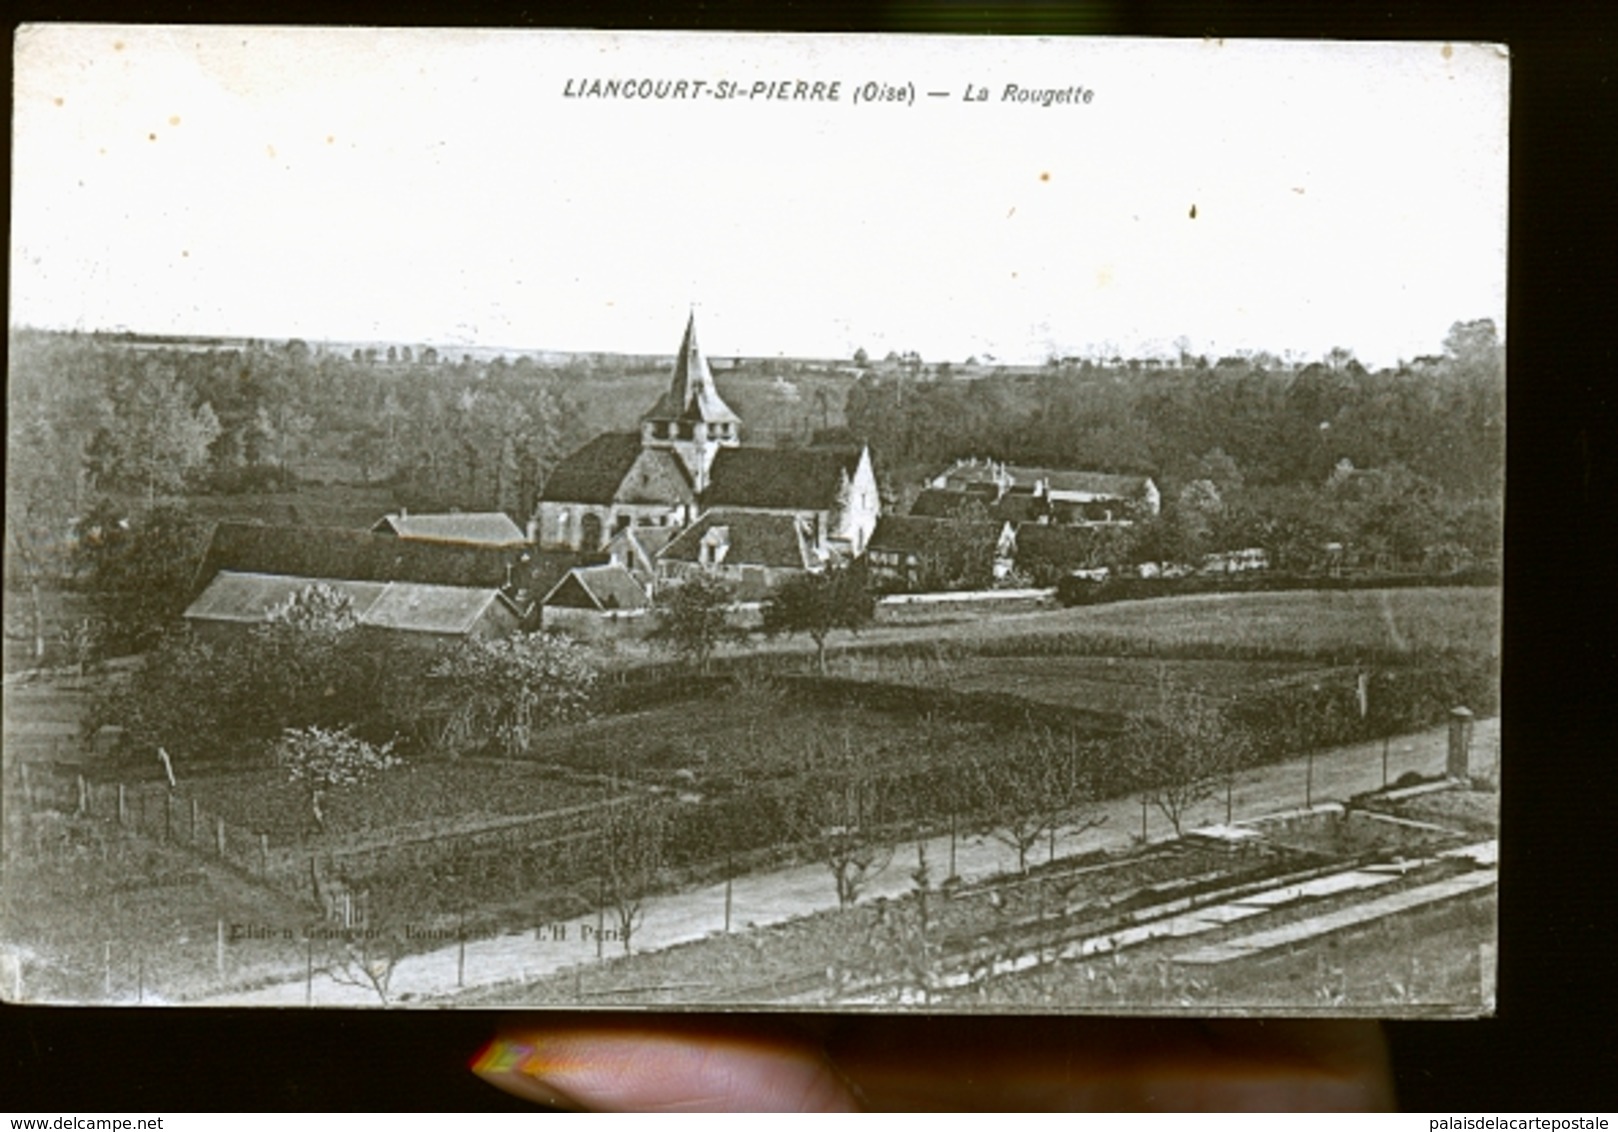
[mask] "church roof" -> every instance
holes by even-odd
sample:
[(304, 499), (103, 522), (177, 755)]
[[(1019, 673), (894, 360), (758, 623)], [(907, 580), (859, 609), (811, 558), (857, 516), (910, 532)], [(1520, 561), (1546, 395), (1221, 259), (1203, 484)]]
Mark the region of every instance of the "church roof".
[(689, 318), (674, 367), (670, 387), (642, 420), (674, 420), (739, 423), (739, 418), (718, 394), (709, 366), (698, 345), (695, 333), (694, 314)]
[(604, 504), (611, 503), (624, 478), (643, 450), (639, 433), (603, 433), (560, 461), (547, 479), (540, 496), (541, 500)]
[[(604, 433), (564, 458), (548, 477), (540, 496), (543, 501), (607, 505), (616, 502), (647, 502), (690, 503), (696, 500), (689, 474), (676, 456), (665, 450), (644, 448), (637, 433)], [(625, 484), (632, 471), (641, 460), (647, 484)]]
[(821, 448), (785, 449), (738, 447), (719, 449), (709, 474), (709, 487), (703, 498), (704, 505), (802, 511), (826, 511), (836, 507), (845, 479), (852, 480), (864, 453), (860, 448)]

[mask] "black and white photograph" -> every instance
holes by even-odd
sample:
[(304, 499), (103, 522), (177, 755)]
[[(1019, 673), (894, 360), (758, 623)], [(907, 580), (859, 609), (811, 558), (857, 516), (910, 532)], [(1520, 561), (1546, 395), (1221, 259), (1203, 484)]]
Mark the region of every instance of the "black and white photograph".
[(1475, 1018), (1496, 1012), (1510, 52), (1498, 44), (38, 24), (16, 34), (7, 428), (0, 999), (25, 1004)]

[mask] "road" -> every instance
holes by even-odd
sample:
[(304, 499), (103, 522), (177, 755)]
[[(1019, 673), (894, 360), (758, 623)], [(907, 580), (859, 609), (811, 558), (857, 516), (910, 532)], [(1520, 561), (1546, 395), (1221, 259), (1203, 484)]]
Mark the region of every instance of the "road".
[[(597, 931), (600, 919), (594, 914), (525, 931), (454, 944), (400, 960), (389, 981), (389, 998), (396, 1003), (449, 994), (456, 990), (528, 979), (622, 952), (621, 945)], [(1379, 742), (1331, 750), (1243, 772), (1234, 782), (1231, 799), (1234, 821), (1301, 807), (1307, 802), (1339, 801), (1383, 784), (1383, 745)], [(730, 923), (734, 930), (776, 923), (837, 905), (831, 875), (824, 866), (804, 865), (737, 877), (730, 886)], [(726, 885), (719, 884), (672, 894), (649, 901), (634, 940), (636, 952), (662, 949), (725, 930)], [(318, 972), (315, 976), (195, 1001), (205, 1005), (381, 1005), (375, 990), (336, 982)], [(1127, 846), (1142, 834), (1142, 807), (1136, 798), (1123, 798), (1101, 806), (1104, 823), (1079, 835), (1057, 836), (1058, 857)], [(1388, 781), (1408, 772), (1436, 774), (1446, 767), (1447, 729), (1438, 728), (1392, 740), (1388, 752)], [(955, 870), (964, 880), (976, 880), (1016, 869), (1016, 852), (990, 837), (959, 837), (955, 849)], [(861, 900), (910, 892), (919, 849), (913, 841), (897, 848), (889, 866), (869, 883)], [(946, 836), (925, 842), (926, 861), (935, 883), (949, 873), (950, 839)], [(1184, 828), (1225, 822), (1226, 799), (1220, 796), (1192, 809)], [(1497, 749), (1498, 719), (1478, 720), (1473, 750), (1489, 754)], [(1146, 837), (1153, 840), (1174, 836), (1168, 822), (1153, 809), (1146, 814)], [(603, 919), (610, 933), (612, 916)]]

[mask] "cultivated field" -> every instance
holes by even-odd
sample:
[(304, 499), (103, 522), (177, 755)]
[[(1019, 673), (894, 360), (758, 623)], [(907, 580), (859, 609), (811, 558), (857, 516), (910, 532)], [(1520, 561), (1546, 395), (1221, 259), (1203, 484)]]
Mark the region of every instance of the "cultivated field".
[(996, 619), (922, 627), (879, 627), (837, 638), (840, 651), (862, 655), (1007, 656), (1142, 656), (1187, 659), (1289, 660), (1334, 663), (1394, 662), (1440, 654), (1497, 657), (1500, 649), (1500, 590), (1487, 587), (1415, 587), (1379, 590), (1313, 590), (1173, 597), (1014, 615)]
[[(900, 839), (959, 812), (963, 832), (975, 825), (970, 804), (943, 787), (972, 762), (1001, 757), (1022, 735), (1060, 734), (1064, 743), (1103, 742), (1125, 712), (1154, 710), (1169, 686), (1231, 702), (1294, 692), (1356, 728), (1352, 687), (1361, 665), (1396, 665), (1404, 680), (1460, 663), (1486, 676), (1497, 648), (1498, 594), (1485, 589), (1422, 589), (1183, 598), (1049, 612), (980, 623), (876, 629), (841, 643), (830, 681), (803, 673), (800, 640), (723, 661), (725, 675), (701, 680), (669, 669), (611, 689), (595, 719), (541, 733), (528, 759), (416, 760), (361, 787), (331, 792), (324, 801), (327, 830), (316, 830), (306, 796), (279, 770), (259, 762), (226, 772), (227, 751), (202, 774), (182, 766), (174, 802), (155, 760), (133, 763), (79, 746), (76, 721), (101, 675), (41, 680), (6, 688), (7, 756), (66, 763), (100, 786), (130, 778), (128, 823), (109, 826), (107, 795), (96, 795), (91, 817), (49, 817), (20, 832), (28, 864), (7, 870), (8, 922), (40, 925), (29, 938), (57, 992), (72, 997), (194, 991), (200, 985), (243, 984), (300, 961), (286, 946), (231, 951), (221, 975), (213, 937), (218, 924), (256, 915), (285, 925), (321, 916), (307, 894), (315, 857), (323, 880), (370, 892), (370, 908), (418, 923), (461, 922), (483, 932), (581, 912), (595, 883), (595, 811), (608, 796), (641, 796), (671, 813), (666, 886), (712, 877), (729, 860), (745, 871), (804, 856), (791, 812), (795, 790), (852, 773), (861, 776), (861, 820)], [(125, 965), (91, 953), (98, 923), (118, 923), (129, 952)], [(228, 824), (231, 853), (210, 855), (214, 820)], [(201, 838), (181, 805), (195, 802), (204, 816)], [(199, 985), (179, 978), (188, 963), (207, 968)], [(1482, 827), (1491, 819), (1482, 813), (1455, 821)], [(66, 891), (83, 898), (59, 907)]]

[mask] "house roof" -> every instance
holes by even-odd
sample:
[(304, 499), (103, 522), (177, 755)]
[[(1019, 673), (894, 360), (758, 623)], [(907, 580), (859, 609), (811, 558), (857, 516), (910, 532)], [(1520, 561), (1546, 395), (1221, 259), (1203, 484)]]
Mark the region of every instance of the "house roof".
[(884, 515), (879, 519), (866, 547), (867, 552), (907, 553), (919, 555), (935, 552), (940, 546), (978, 542), (998, 546), (1006, 530), (1006, 523), (999, 521), (964, 521), (923, 517)]
[(642, 609), (650, 607), (650, 600), (645, 591), (624, 567), (614, 564), (574, 568), (546, 595), (542, 604), (553, 605), (553, 600), (571, 591), (581, 592), (593, 606), (601, 611)]
[[(378, 628), (436, 634), (459, 635), (469, 632), (495, 607), (504, 603), (500, 592), (494, 589), (478, 589), (393, 582), (388, 584), (374, 604), (360, 619), (362, 624)], [(514, 626), (516, 618), (515, 611), (506, 609)]]
[(199, 588), (221, 571), (380, 582), (399, 581), (427, 584), (495, 588), (508, 582), (508, 567), (520, 563), (514, 550), (484, 545), (445, 543), (404, 539), (353, 529), (272, 525), (227, 521), (216, 524), (197, 576)]
[(392, 533), (398, 537), (414, 540), (509, 547), (524, 545), (527, 540), (523, 530), (504, 512), (455, 512), (436, 514), (388, 514), (370, 529), (373, 533), (384, 534)]
[(1079, 470), (1055, 469), (1012, 465), (1005, 468), (1018, 486), (1027, 486), (1038, 480), (1045, 480), (1052, 491), (1068, 492), (1115, 498), (1133, 498), (1145, 492), (1149, 478), (1144, 476), (1124, 475)]
[(185, 611), (186, 619), (244, 623), (264, 623), (270, 613), (309, 586), (318, 582), (348, 597), (355, 618), (362, 617), (383, 593), (386, 583), (221, 571)]
[(642, 420), (674, 420), (739, 423), (739, 418), (718, 394), (709, 366), (697, 343), (693, 313), (689, 318), (675, 363), (670, 387)]
[(807, 511), (828, 511), (835, 508), (845, 483), (853, 477), (863, 456), (863, 449), (836, 447), (789, 449), (738, 447), (719, 449), (709, 474), (709, 487), (702, 500), (707, 507), (731, 507)]
[(1047, 513), (1048, 507), (1045, 500), (1022, 490), (1008, 491), (998, 502), (977, 492), (939, 488), (926, 488), (919, 493), (909, 511), (909, 516), (928, 518), (955, 518), (965, 511), (976, 511), (981, 507), (990, 517), (1014, 523), (1027, 522)]
[(1150, 480), (1147, 476), (1123, 475), (1072, 469), (1047, 468), (1037, 466), (1004, 464), (991, 460), (961, 460), (932, 478), (934, 482), (943, 481), (956, 490), (965, 490), (976, 484), (998, 484), (1009, 490), (1028, 489), (1041, 480), (1046, 482), (1052, 491), (1112, 498), (1135, 498), (1146, 493)]
[(679, 532), (678, 528), (654, 526), (628, 526), (617, 531), (609, 538), (607, 549), (609, 557), (618, 557), (626, 547), (629, 558), (638, 561), (645, 569), (655, 569), (655, 558)]
[(679, 534), (659, 555), (660, 559), (696, 563), (702, 562), (702, 547), (705, 540), (725, 546), (722, 565), (749, 565), (788, 569), (812, 569), (819, 565), (812, 549), (812, 534), (797, 517), (779, 512), (738, 509), (715, 509), (707, 512), (694, 524)]
[[(498, 591), (491, 588), (473, 588), (393, 582), (384, 583), (222, 571), (183, 614), (189, 620), (251, 624), (264, 623), (269, 613), (310, 585), (322, 584), (348, 596), (359, 625), (410, 632), (459, 635), (470, 631), (494, 605), (504, 603)], [(516, 614), (508, 609), (509, 619), (515, 626)]]

